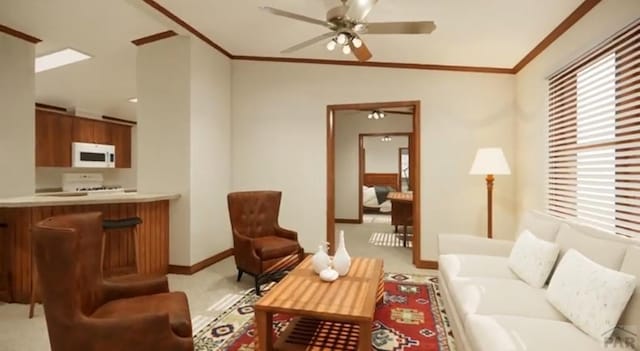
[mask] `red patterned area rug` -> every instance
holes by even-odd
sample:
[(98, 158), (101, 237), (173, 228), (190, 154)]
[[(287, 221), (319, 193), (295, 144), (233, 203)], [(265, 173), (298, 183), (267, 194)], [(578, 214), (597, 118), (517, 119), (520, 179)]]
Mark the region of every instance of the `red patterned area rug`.
[[(405, 274), (385, 273), (385, 292), (383, 301), (377, 305), (373, 325), (371, 350), (398, 351), (404, 350), (429, 351), (456, 351), (452, 334), (440, 295), (437, 277)], [(255, 337), (253, 305), (257, 299), (252, 289), (242, 294), (230, 296), (224, 304), (225, 309), (215, 317), (203, 323), (201, 315), (194, 319), (194, 327), (197, 331), (194, 335), (195, 351), (211, 351), (215, 350), (244, 351), (255, 350)], [(274, 317), (274, 333), (276, 337), (286, 328), (292, 316), (277, 313)]]

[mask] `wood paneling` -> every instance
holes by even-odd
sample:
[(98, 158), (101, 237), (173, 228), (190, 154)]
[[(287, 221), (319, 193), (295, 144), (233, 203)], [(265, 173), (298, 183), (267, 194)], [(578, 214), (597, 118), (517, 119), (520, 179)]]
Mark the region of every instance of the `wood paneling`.
[[(139, 239), (139, 246), (138, 259), (140, 263), (140, 273), (147, 274), (164, 274), (168, 273), (169, 247), (169, 200), (152, 202), (96, 205), (52, 206), (0, 209), (0, 215), (9, 224), (11, 264), (12, 280), (12, 289), (16, 302), (28, 303), (31, 292), (31, 283), (35, 269), (31, 257), (31, 237), (30, 230), (32, 225), (51, 216), (72, 213), (78, 213), (98, 211), (102, 212), (105, 219), (119, 219), (127, 217), (138, 216), (144, 222), (136, 228)], [(116, 230), (106, 236), (104, 265), (106, 275), (134, 262), (134, 247), (133, 238), (127, 230)]]
[(71, 148), (73, 124), (73, 118), (64, 114), (37, 109), (35, 113), (35, 139), (36, 143), (35, 150), (36, 167), (71, 167)]

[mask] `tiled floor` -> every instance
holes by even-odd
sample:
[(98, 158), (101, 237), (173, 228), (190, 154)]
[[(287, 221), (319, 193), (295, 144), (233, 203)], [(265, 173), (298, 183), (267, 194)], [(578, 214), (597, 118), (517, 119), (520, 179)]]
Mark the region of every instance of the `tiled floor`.
[[(230, 293), (239, 292), (252, 287), (252, 277), (244, 276), (241, 282), (236, 282), (236, 272), (233, 258), (228, 258), (191, 276), (177, 275), (169, 275), (170, 289), (185, 291), (188, 296), (192, 316), (208, 315), (207, 308), (219, 302), (219, 300)], [(46, 324), (42, 307), (37, 305), (35, 317), (31, 319), (27, 319), (28, 305), (0, 303), (0, 351), (44, 351), (49, 350), (48, 337), (46, 331)], [(427, 271), (415, 268), (411, 263), (411, 249), (399, 247), (381, 247), (368, 244), (369, 235), (375, 231), (391, 231), (391, 225), (382, 223), (369, 223), (360, 225), (348, 224), (337, 225), (336, 230), (345, 230), (345, 239), (347, 248), (351, 256), (363, 256), (384, 258), (385, 271), (390, 272), (419, 273), (426, 273)], [(305, 248), (309, 252), (315, 252), (315, 248)]]

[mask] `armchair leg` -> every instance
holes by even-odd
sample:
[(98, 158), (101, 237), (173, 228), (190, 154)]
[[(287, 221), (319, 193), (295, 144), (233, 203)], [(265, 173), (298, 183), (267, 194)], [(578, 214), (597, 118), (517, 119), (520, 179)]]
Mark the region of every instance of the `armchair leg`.
[(242, 270), (238, 269), (237, 281), (239, 282), (244, 272)]
[(257, 296), (261, 296), (260, 287), (260, 275), (256, 275), (255, 278), (255, 293)]

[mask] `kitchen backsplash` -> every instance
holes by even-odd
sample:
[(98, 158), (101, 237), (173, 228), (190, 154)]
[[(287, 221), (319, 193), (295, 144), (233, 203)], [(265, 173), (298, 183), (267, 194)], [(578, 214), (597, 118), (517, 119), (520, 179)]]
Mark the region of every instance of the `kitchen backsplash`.
[(67, 168), (45, 167), (38, 167), (36, 170), (36, 191), (43, 189), (53, 189), (62, 187), (62, 173), (85, 173), (89, 172), (94, 173), (102, 173), (104, 178), (104, 185), (119, 185), (127, 189), (136, 188), (136, 173), (134, 168), (128, 169), (119, 169), (115, 168), (109, 169), (79, 169)]

